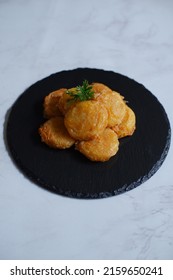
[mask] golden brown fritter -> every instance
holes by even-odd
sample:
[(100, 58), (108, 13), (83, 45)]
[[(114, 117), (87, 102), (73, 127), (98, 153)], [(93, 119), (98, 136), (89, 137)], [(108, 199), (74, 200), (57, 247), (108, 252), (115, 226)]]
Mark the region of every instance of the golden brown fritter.
[(119, 143), (117, 135), (112, 129), (108, 128), (106, 128), (102, 134), (92, 140), (78, 142), (76, 145), (76, 149), (78, 150), (83, 154), (89, 159), (92, 161), (99, 161), (103, 162), (108, 160), (117, 153), (119, 147)]
[[(66, 93), (66, 90), (62, 95), (59, 100), (58, 106), (60, 111), (63, 114), (61, 115), (65, 115), (67, 111), (68, 111), (70, 107), (75, 105), (77, 102), (78, 101), (74, 101), (70, 102), (70, 101), (73, 97)], [(68, 90), (68, 91), (73, 92), (74, 92), (75, 95), (75, 88), (71, 88), (69, 89)]]
[(62, 115), (66, 115), (65, 114), (71, 106), (72, 104), (73, 103), (69, 102), (71, 98), (72, 97), (64, 92), (62, 96), (60, 97), (58, 106), (60, 111), (62, 114)]
[[(123, 137), (132, 135), (136, 127), (136, 118), (132, 109), (128, 107), (123, 99), (125, 98), (115, 91), (114, 91), (107, 86), (101, 83), (92, 83), (92, 89), (86, 80), (82, 86), (69, 89), (62, 88), (51, 93), (45, 97), (44, 104), (44, 116), (49, 119), (39, 128), (39, 133), (43, 142), (52, 148), (63, 149), (71, 147), (75, 143), (77, 151), (78, 150), (89, 159), (93, 161), (106, 161), (116, 154), (119, 148), (119, 143), (118, 139)], [(76, 99), (77, 93), (80, 98)], [(88, 94), (89, 90), (93, 91)]]
[(93, 83), (92, 85), (92, 89), (94, 92), (94, 99), (95, 99), (103, 103), (107, 109), (108, 111), (108, 127), (111, 127), (121, 122), (125, 114), (125, 106), (124, 97), (122, 96), (117, 92), (116, 91), (112, 91), (109, 87), (101, 83)]
[(58, 104), (59, 104), (59, 100), (62, 95), (66, 90), (65, 88), (61, 88), (61, 89), (51, 92), (50, 94), (45, 97), (44, 102), (44, 117), (48, 119), (54, 117), (59, 116), (63, 115), (62, 114), (59, 109)]
[(126, 112), (124, 117), (122, 121), (119, 125), (112, 127), (112, 128), (117, 134), (119, 139), (120, 138), (127, 136), (131, 136), (133, 134), (136, 127), (136, 118), (134, 113), (132, 109), (126, 105)]
[(39, 129), (39, 133), (41, 137), (41, 140), (49, 146), (53, 148), (63, 149), (71, 147), (75, 142), (75, 141), (69, 134), (64, 125), (64, 121), (63, 117), (55, 117), (46, 121)]
[(99, 102), (91, 100), (87, 101), (85, 101), (76, 103), (75, 106), (74, 106), (69, 109), (65, 115), (64, 123), (69, 133), (74, 139), (79, 140), (87, 140), (92, 139), (97, 136), (101, 134), (103, 132), (107, 125), (108, 119), (108, 114), (106, 108)]
[(92, 87), (93, 92), (94, 90), (94, 97), (97, 98), (100, 94), (107, 93), (107, 94), (112, 92), (112, 90), (107, 86), (101, 83), (92, 83), (91, 85)]
[(106, 108), (108, 112), (108, 127), (112, 127), (121, 123), (121, 122), (124, 117), (126, 109), (125, 108), (126, 105), (124, 101), (122, 96), (117, 92), (113, 91), (106, 91), (96, 97), (96, 101), (97, 100), (103, 104)]

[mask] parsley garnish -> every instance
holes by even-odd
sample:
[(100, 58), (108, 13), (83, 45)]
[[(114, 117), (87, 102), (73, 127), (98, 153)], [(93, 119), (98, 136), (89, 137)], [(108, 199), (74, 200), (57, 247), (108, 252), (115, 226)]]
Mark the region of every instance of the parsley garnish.
[(72, 97), (69, 101), (85, 101), (93, 98), (94, 96), (94, 92), (92, 90), (92, 86), (88, 84), (88, 81), (86, 80), (84, 80), (82, 86), (78, 86), (75, 88), (71, 90), (67, 90), (66, 93)]

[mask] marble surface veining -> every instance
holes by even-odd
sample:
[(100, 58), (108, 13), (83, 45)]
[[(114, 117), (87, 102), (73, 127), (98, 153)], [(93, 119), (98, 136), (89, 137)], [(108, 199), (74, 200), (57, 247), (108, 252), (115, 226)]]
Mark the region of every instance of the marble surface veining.
[(143, 84), (157, 97), (164, 107), (168, 115), (172, 128), (173, 114), (173, 97), (172, 93), (173, 85), (173, 0), (121, 0), (94, 0), (90, 1), (78, 0), (27, 0), (0, 0), (0, 7), (0, 151), (0, 259), (173, 259), (173, 175), (172, 170), (173, 160), (172, 145), (164, 163), (155, 175), (149, 180), (132, 191), (114, 197), (98, 200), (83, 200), (67, 198), (50, 193), (30, 182), (15, 166), (6, 149), (4, 129), (8, 110), (16, 99), (25, 89), (38, 80), (58, 71), (72, 69), (79, 67), (88, 67), (109, 70), (123, 74)]

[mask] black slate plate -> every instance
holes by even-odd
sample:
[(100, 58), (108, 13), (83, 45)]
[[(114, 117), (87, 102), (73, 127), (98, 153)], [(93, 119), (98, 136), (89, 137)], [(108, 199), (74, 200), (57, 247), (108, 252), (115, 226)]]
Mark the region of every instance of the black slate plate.
[[(12, 107), (7, 123), (7, 141), (11, 155), (23, 173), (37, 184), (47, 189), (56, 193), (71, 197), (84, 198), (101, 198), (119, 194), (132, 189), (138, 186), (148, 179), (156, 172), (163, 162), (169, 150), (171, 134), (169, 122), (166, 114), (162, 106), (153, 94), (142, 85), (124, 76), (114, 72), (95, 69), (80, 68), (78, 69), (56, 73), (36, 83), (27, 89), (17, 100)], [(42, 105), (44, 97), (50, 92), (62, 87), (70, 88), (82, 83), (85, 78), (90, 82), (100, 82), (105, 84), (122, 94), (129, 103), (129, 106), (134, 110), (137, 120), (137, 128), (133, 136), (124, 138), (120, 142), (120, 148), (118, 154), (105, 163), (96, 163), (90, 161), (77, 151), (72, 148), (65, 150), (54, 150), (41, 143), (38, 133), (38, 127), (44, 122)]]

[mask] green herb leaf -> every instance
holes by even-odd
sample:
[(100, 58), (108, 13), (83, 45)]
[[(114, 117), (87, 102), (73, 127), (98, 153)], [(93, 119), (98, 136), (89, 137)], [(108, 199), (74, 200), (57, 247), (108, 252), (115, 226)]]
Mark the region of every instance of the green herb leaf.
[(85, 101), (93, 98), (94, 96), (94, 92), (92, 90), (92, 86), (88, 84), (88, 81), (86, 80), (84, 80), (82, 86), (78, 86), (72, 90), (67, 90), (66, 93), (72, 97), (69, 101), (71, 102), (72, 101)]

